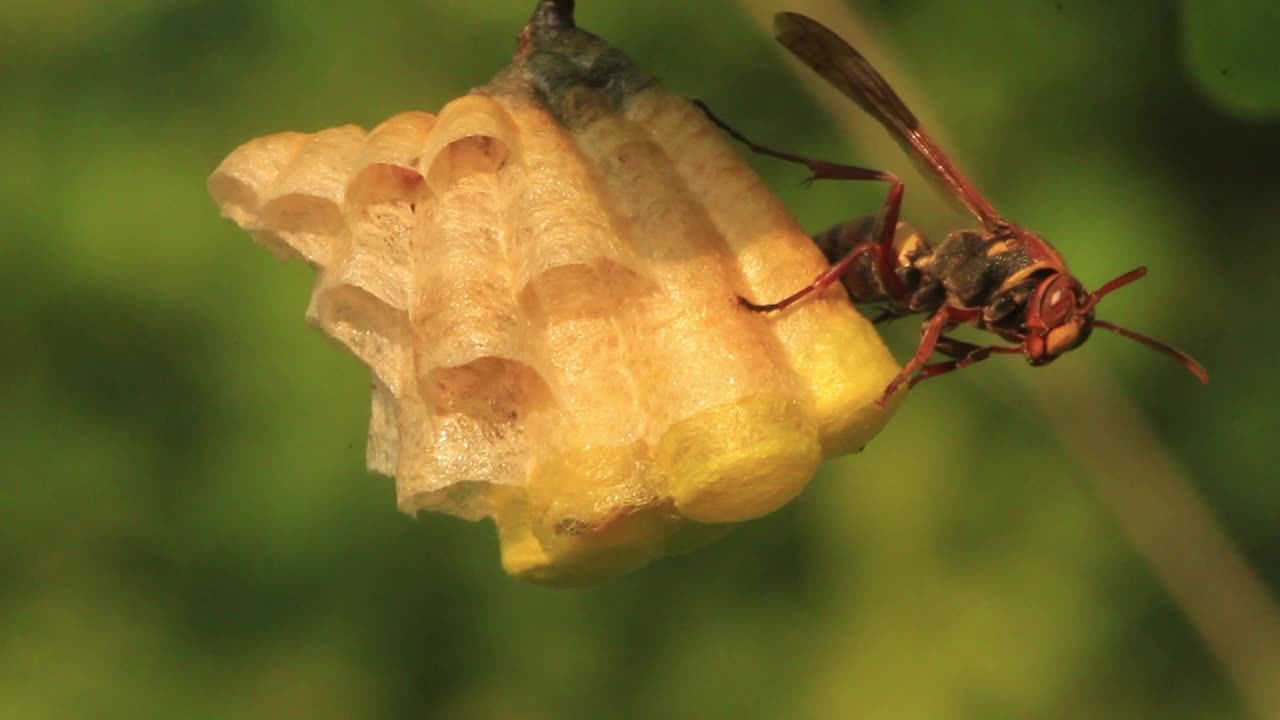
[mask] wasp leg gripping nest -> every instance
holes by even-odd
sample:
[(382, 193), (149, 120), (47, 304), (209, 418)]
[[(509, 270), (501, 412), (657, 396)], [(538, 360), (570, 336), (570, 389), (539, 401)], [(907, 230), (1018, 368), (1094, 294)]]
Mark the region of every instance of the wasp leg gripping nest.
[(861, 448), (888, 418), (875, 402), (898, 368), (867, 321), (855, 312), (839, 286), (779, 314), (757, 314), (738, 305), (737, 297), (776, 300), (809, 283), (825, 267), (823, 257), (779, 202), (691, 103), (673, 96), (594, 35), (535, 15), (512, 64), (487, 86), (446, 105), (438, 115), (408, 111), (367, 132), (352, 125), (311, 134), (281, 133), (250, 141), (227, 156), (208, 182), (222, 211), (280, 257), (300, 257), (320, 270), (307, 318), (371, 368), (373, 392), (368, 467), (396, 478), (399, 507), (408, 513), (431, 510), (496, 522), (508, 573), (559, 585), (595, 582), (717, 537), (732, 523), (772, 512), (800, 492), (824, 459)]

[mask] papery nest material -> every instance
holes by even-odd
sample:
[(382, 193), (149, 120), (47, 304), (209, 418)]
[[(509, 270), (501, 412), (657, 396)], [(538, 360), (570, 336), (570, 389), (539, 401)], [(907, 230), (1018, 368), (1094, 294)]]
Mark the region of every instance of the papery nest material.
[(574, 27), (563, 3), (541, 2), (513, 60), (489, 85), (447, 104), (438, 115), (407, 111), (367, 132), (351, 125), (310, 134), (287, 132), (252, 140), (228, 155), (208, 181), (222, 211), (280, 257), (300, 257), (321, 270), (306, 317), (368, 365), (374, 378), (368, 465), (395, 478), (400, 509), (440, 511), (471, 519), (492, 517), (499, 528), (504, 568), (519, 577), (559, 584), (593, 583), (722, 535), (730, 524), (770, 513), (800, 493), (823, 460), (862, 447), (888, 419), (875, 403), (898, 367), (868, 322), (853, 309), (839, 285), (781, 314), (761, 315), (742, 308), (736, 297), (782, 297), (810, 282), (826, 266), (823, 257), (785, 208), (694, 106), (672, 95), (603, 40)]

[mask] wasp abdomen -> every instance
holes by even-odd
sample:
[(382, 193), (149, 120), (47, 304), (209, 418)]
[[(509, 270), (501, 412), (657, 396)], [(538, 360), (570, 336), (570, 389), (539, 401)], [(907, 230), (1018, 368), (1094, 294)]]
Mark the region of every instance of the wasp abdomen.
[[(923, 233), (907, 222), (898, 222), (888, 261), (899, 283), (910, 295), (915, 295), (921, 284), (922, 272), (918, 264), (933, 254), (933, 248)], [(885, 302), (900, 303), (904, 301), (889, 285), (879, 268), (874, 253), (864, 253), (857, 258), (842, 279), (854, 303)], [(866, 216), (833, 226), (811, 237), (833, 265), (859, 245), (878, 242), (875, 233), (875, 217)]]

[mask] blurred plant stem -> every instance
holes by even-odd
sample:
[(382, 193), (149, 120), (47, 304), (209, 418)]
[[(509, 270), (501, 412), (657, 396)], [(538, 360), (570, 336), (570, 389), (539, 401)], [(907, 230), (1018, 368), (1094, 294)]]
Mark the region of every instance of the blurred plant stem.
[[(1019, 390), (1029, 393), (1076, 463), (1085, 471), (1098, 495), (1182, 611), (1258, 717), (1280, 717), (1280, 614), (1267, 588), (1222, 529), (1171, 452), (1163, 444), (1122, 387), (1094, 358), (1074, 358), (1079, 382), (1023, 383)], [(1082, 385), (1091, 388), (1089, 393), (1077, 392)], [(1105, 418), (1105, 422), (1093, 422), (1091, 418)], [(1193, 392), (1200, 389), (1187, 382)]]

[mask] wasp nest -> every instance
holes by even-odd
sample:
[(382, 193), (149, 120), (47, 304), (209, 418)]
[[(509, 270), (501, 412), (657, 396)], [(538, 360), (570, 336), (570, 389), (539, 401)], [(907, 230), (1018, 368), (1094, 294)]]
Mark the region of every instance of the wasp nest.
[(281, 133), (250, 141), (228, 156), (210, 178), (209, 189), (222, 211), (280, 257), (300, 257), (320, 270), (307, 318), (372, 368), (373, 397), (367, 461), (372, 470), (396, 477), (399, 506), (408, 513), (431, 509), (472, 519), (493, 518), (499, 529), (504, 567), (513, 574), (550, 583), (590, 583), (721, 535), (728, 524), (772, 512), (800, 492), (824, 459), (860, 448), (888, 418), (874, 403), (898, 369), (875, 333), (835, 285), (826, 295), (771, 316), (741, 308), (738, 295), (773, 300), (806, 285), (825, 267), (822, 256), (775, 197), (689, 101), (672, 96), (593, 35), (534, 15), (514, 62), (488, 86), (446, 105), (439, 114), (403, 112), (368, 132), (352, 125), (311, 134)]

